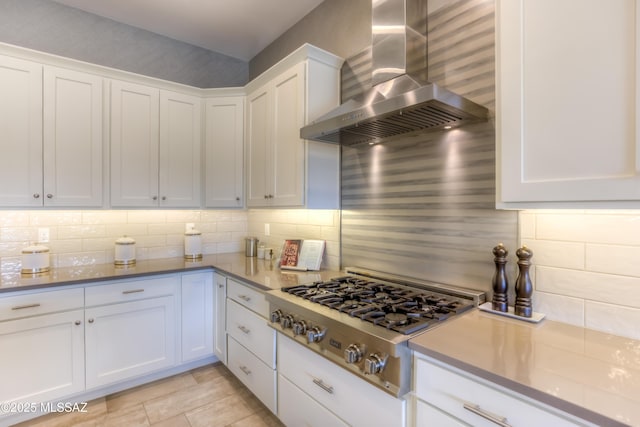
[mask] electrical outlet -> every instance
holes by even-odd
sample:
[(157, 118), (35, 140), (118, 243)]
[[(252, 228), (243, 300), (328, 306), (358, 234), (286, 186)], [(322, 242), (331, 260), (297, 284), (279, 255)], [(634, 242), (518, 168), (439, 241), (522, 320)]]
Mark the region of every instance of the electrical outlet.
[(264, 227), (264, 232), (265, 236), (270, 236), (270, 224), (266, 223)]
[(50, 238), (50, 232), (49, 228), (43, 227), (42, 228), (38, 228), (38, 242), (41, 243), (49, 242)]

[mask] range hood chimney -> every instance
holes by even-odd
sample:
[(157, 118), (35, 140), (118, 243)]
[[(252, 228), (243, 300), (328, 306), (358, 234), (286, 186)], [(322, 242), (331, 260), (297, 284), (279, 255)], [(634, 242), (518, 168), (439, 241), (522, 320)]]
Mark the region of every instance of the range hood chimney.
[(469, 123), (488, 120), (488, 112), (486, 108), (435, 84), (427, 81), (427, 0), (372, 0), (372, 88), (363, 94), (344, 103), (300, 130), (300, 138), (345, 145), (354, 145), (364, 143), (375, 143), (408, 134), (447, 129)]

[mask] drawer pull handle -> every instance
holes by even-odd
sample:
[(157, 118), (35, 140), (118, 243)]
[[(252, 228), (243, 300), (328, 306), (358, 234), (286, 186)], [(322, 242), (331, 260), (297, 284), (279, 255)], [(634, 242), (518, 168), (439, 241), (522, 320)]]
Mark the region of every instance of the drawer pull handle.
[(132, 290), (128, 290), (121, 292), (124, 294), (128, 294), (139, 293), (144, 292), (144, 289), (136, 289)]
[(250, 333), (250, 330), (244, 326), (239, 324), (238, 329), (242, 331), (243, 333), (248, 334)]
[(249, 296), (245, 295), (239, 295), (238, 297), (243, 300), (247, 302), (248, 302), (252, 299)]
[(247, 376), (251, 374), (251, 370), (249, 370), (246, 366), (242, 365), (244, 366), (240, 366), (239, 368), (243, 373), (247, 375)]
[(508, 418), (498, 416), (490, 413), (482, 409), (477, 405), (465, 403), (463, 405), (464, 409), (465, 409), (493, 423), (502, 427), (511, 427), (511, 425), (506, 422)]
[(31, 304), (16, 306), (12, 307), (12, 310), (18, 310), (30, 308), (35, 308), (40, 306), (42, 304), (38, 303), (34, 303), (36, 304)]
[(334, 391), (333, 387), (326, 384), (320, 379), (314, 377), (313, 382), (315, 384), (330, 394), (332, 394), (335, 392)]

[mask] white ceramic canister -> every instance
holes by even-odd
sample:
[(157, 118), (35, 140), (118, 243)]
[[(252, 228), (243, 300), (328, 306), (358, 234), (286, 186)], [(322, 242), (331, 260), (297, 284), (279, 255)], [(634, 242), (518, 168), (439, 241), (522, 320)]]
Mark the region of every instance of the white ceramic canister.
[(201, 232), (193, 228), (185, 232), (184, 239), (184, 255), (185, 259), (194, 260), (202, 258), (202, 239)]
[(25, 274), (34, 274), (48, 272), (50, 269), (50, 252), (48, 247), (36, 244), (27, 247), (22, 250), (21, 262), (22, 260), (21, 272)]
[(116, 239), (115, 244), (115, 254), (114, 261), (115, 265), (130, 265), (135, 264), (136, 260), (135, 255), (135, 244), (136, 242), (133, 238), (125, 236)]

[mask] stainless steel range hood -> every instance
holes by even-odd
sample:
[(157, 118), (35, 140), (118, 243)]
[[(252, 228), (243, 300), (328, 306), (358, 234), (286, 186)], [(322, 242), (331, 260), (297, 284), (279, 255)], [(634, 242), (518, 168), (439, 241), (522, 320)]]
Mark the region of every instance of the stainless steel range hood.
[(486, 108), (435, 84), (427, 81), (427, 0), (372, 0), (372, 88), (362, 95), (348, 101), (301, 129), (300, 138), (346, 145), (365, 143), (375, 143), (408, 134), (447, 129), (468, 123), (488, 120), (488, 112)]

